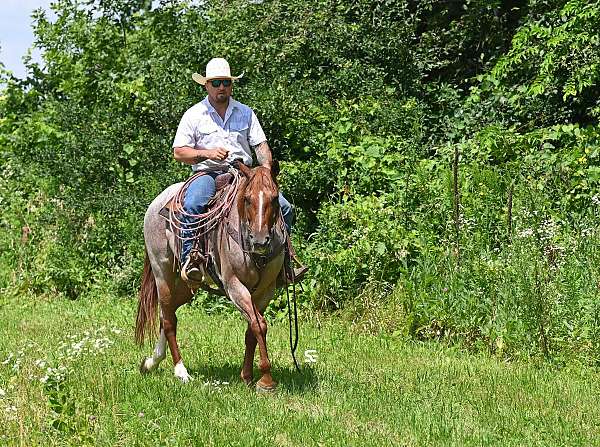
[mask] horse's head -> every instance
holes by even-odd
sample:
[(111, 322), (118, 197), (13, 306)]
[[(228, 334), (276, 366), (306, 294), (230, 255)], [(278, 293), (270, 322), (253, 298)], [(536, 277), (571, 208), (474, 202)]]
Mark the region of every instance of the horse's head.
[(280, 213), (278, 186), (275, 179), (276, 170), (260, 166), (252, 169), (239, 162), (238, 167), (247, 180), (238, 197), (238, 210), (242, 228), (242, 235), (251, 252), (260, 255), (267, 255), (272, 249), (272, 243), (274, 239), (276, 227)]

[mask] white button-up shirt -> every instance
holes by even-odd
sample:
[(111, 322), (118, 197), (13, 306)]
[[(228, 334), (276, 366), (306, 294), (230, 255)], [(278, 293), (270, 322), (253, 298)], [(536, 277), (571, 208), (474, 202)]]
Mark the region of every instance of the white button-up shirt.
[(223, 120), (207, 98), (206, 98), (186, 111), (179, 124), (173, 144), (173, 148), (186, 146), (198, 149), (212, 149), (216, 147), (222, 147), (230, 151), (227, 159), (222, 161), (206, 160), (192, 166), (193, 171), (204, 171), (227, 170), (228, 166), (236, 159), (240, 159), (248, 166), (252, 166), (252, 156), (251, 147), (266, 141), (266, 137), (258, 119), (251, 108), (231, 98)]

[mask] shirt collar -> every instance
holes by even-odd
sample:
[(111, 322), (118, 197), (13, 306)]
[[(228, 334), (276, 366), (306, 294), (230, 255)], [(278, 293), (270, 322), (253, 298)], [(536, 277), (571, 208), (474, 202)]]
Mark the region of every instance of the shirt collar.
[[(222, 124), (225, 124), (233, 112), (234, 109), (239, 108), (240, 103), (231, 97), (230, 96), (228, 106), (226, 110), (225, 117)], [(214, 113), (216, 115), (220, 117), (218, 113), (209, 100), (207, 95), (203, 102), (206, 104), (207, 109), (210, 114)]]

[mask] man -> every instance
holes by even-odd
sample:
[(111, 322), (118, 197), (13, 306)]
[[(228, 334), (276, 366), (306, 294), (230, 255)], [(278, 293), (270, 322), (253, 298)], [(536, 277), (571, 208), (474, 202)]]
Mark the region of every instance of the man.
[[(234, 160), (239, 159), (250, 167), (252, 163), (252, 148), (260, 165), (271, 168), (272, 155), (263, 130), (252, 109), (232, 98), (233, 83), (244, 75), (232, 76), (228, 62), (222, 58), (214, 58), (209, 61), (206, 67), (206, 77), (194, 72), (192, 79), (204, 86), (208, 95), (201, 101), (186, 111), (181, 120), (173, 144), (174, 158), (178, 161), (192, 166), (194, 172), (202, 171), (208, 173), (199, 177), (189, 185), (184, 200), (184, 210), (190, 214), (200, 214), (205, 212), (205, 207), (215, 193), (215, 179), (218, 174), (226, 171)], [(190, 256), (192, 240), (183, 241), (181, 256), (182, 276), (200, 282), (202, 275), (197, 261), (198, 255)], [(279, 200), (286, 228), (290, 234), (293, 218), (293, 208), (280, 192)], [(308, 268), (301, 266), (293, 271), (298, 282), (306, 272)], [(186, 216), (181, 219), (186, 223)]]

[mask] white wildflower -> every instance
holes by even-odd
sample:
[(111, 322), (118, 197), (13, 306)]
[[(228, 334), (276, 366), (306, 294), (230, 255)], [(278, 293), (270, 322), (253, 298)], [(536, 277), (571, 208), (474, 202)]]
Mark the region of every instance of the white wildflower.
[(6, 419), (12, 421), (16, 420), (17, 417), (16, 412), (17, 414), (17, 410), (16, 406), (12, 405), (9, 406), (5, 408), (6, 415)]
[(40, 359), (39, 359), (35, 361), (35, 365), (40, 368), (44, 368), (46, 366), (46, 362), (44, 360)]
[(402, 249), (396, 252), (397, 258), (401, 259), (407, 257), (408, 255), (408, 251), (404, 249)]
[(530, 237), (534, 235), (533, 229), (529, 228), (524, 230), (523, 230), (519, 233), (519, 237), (524, 238)]
[(17, 358), (12, 366), (12, 368), (14, 371), (18, 371), (20, 367), (21, 362), (21, 358)]
[(585, 228), (581, 230), (581, 236), (585, 238), (585, 237), (589, 237), (593, 235), (594, 230), (591, 228)]

